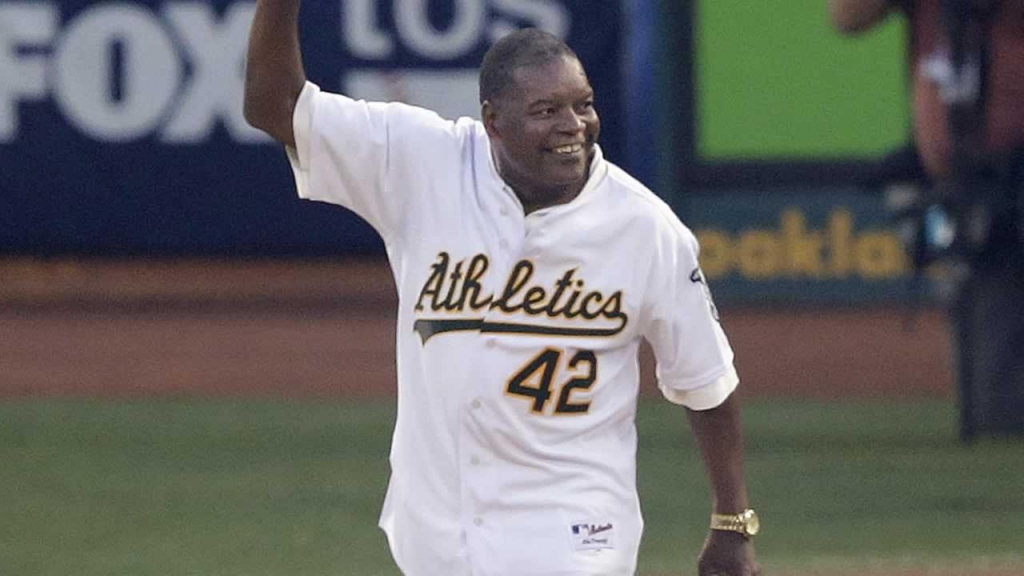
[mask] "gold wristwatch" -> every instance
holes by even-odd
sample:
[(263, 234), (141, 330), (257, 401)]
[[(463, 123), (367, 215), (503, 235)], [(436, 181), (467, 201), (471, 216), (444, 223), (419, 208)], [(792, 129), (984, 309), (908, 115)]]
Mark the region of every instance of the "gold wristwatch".
[(758, 516), (754, 510), (749, 508), (738, 514), (712, 514), (711, 519), (710, 528), (714, 530), (721, 530), (737, 532), (747, 538), (751, 538), (757, 534), (760, 528)]

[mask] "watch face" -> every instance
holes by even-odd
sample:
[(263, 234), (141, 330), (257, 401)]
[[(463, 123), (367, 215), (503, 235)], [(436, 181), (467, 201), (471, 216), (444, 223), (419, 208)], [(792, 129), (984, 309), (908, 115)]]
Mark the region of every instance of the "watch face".
[(759, 523), (759, 519), (757, 515), (753, 510), (749, 510), (745, 515), (745, 531), (747, 535), (752, 536), (756, 535), (759, 531), (760, 527)]

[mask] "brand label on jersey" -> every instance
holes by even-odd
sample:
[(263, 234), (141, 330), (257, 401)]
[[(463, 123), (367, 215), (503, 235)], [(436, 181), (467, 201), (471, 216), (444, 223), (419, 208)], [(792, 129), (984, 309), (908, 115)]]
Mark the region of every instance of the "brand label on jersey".
[[(424, 343), (434, 335), (446, 332), (472, 330), (484, 332), (596, 337), (610, 337), (620, 333), (628, 324), (628, 316), (623, 309), (623, 292), (619, 290), (608, 294), (587, 287), (585, 281), (577, 276), (577, 268), (566, 269), (557, 280), (546, 285), (534, 280), (535, 265), (528, 260), (521, 260), (514, 265), (500, 293), (490, 294), (484, 291), (484, 279), (489, 267), (489, 259), (481, 253), (453, 264), (448, 252), (440, 252), (414, 306), (416, 312), (449, 317), (418, 318), (413, 327)], [(521, 316), (522, 322), (485, 321), (484, 316), (490, 309), (511, 316)], [(565, 320), (556, 325), (542, 320)], [(474, 318), (466, 318), (467, 313), (480, 315)], [(533, 317), (539, 322), (529, 322)]]
[(571, 531), (574, 550), (597, 550), (614, 548), (614, 525), (610, 522), (579, 522), (571, 525)]

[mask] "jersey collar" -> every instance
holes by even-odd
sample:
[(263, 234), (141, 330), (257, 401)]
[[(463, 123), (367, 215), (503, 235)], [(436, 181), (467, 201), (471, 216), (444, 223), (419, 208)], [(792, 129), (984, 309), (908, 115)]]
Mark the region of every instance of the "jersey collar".
[[(587, 181), (580, 193), (570, 202), (547, 207), (534, 211), (531, 215), (543, 214), (555, 211), (560, 211), (580, 205), (586, 202), (607, 174), (608, 169), (600, 146), (594, 143), (594, 156), (591, 163)], [(503, 192), (512, 198), (519, 210), (523, 212), (523, 206), (511, 187), (501, 177), (497, 168), (489, 138), (485, 136), (487, 144), (487, 158), (492, 178), (499, 184)]]

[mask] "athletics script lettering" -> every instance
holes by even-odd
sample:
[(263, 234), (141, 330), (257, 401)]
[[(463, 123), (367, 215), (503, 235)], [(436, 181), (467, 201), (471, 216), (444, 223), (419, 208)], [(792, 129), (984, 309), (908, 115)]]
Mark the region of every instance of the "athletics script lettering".
[[(532, 281), (536, 267), (530, 260), (521, 260), (514, 265), (499, 295), (486, 293), (483, 282), (490, 265), (487, 255), (479, 254), (452, 264), (450, 254), (442, 251), (431, 266), (431, 271), (421, 290), (415, 308), (415, 312), (438, 314), (442, 317), (418, 318), (413, 327), (424, 343), (435, 334), (457, 331), (479, 331), (485, 333), (511, 333), (562, 336), (611, 337), (621, 332), (628, 324), (628, 316), (622, 309), (623, 295), (621, 289), (607, 296), (599, 290), (587, 290), (585, 280), (576, 277), (577, 268), (567, 269), (549, 288)], [(570, 320), (572, 325), (537, 324), (496, 321), (487, 315), (492, 312), (535, 317)]]

